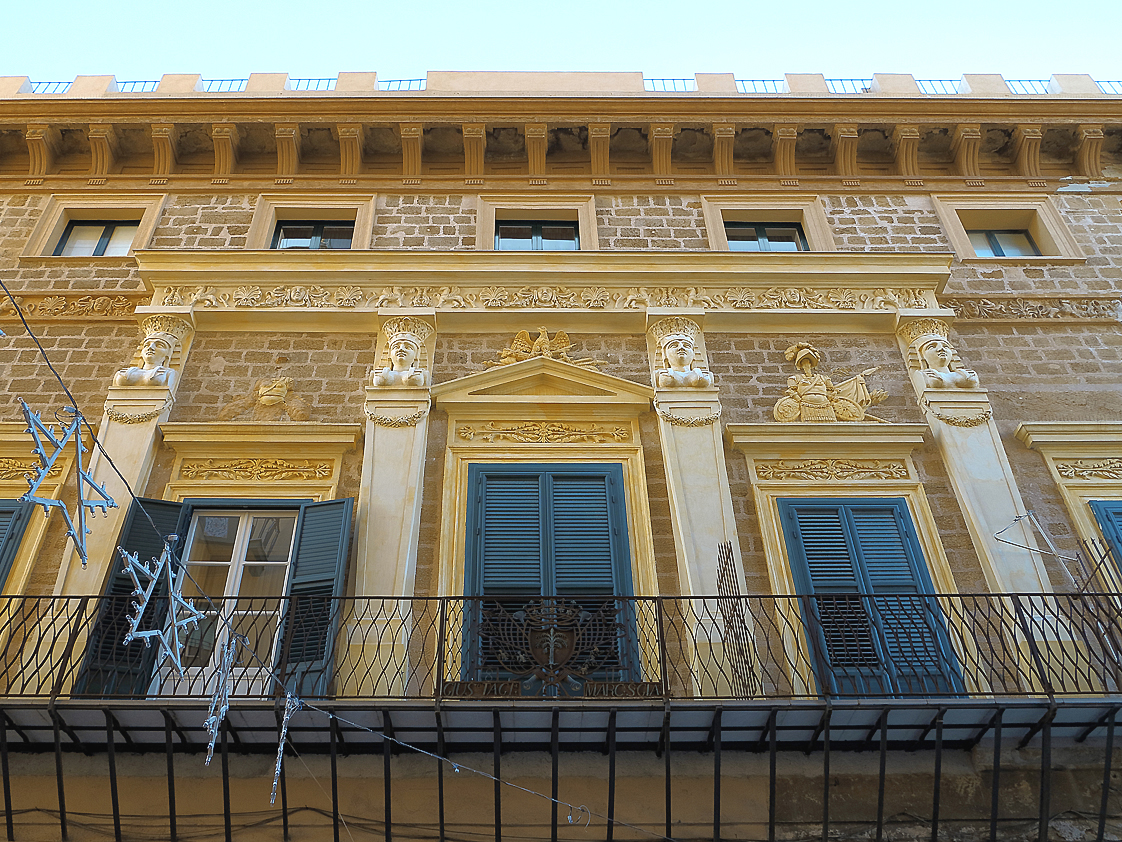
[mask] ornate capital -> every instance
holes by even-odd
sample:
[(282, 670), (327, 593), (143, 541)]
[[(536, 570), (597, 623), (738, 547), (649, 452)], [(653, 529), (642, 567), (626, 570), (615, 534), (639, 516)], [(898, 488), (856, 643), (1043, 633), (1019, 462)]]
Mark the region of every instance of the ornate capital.
[(683, 317), (675, 316), (662, 319), (651, 326), (647, 331), (661, 347), (667, 337), (674, 335), (686, 335), (696, 344), (701, 334), (701, 327), (693, 320)]
[(194, 329), (190, 322), (169, 314), (158, 314), (148, 317), (143, 321), (141, 326), (146, 338), (159, 334), (163, 334), (174, 339), (177, 343), (181, 344), (193, 333)]
[(925, 318), (906, 322), (897, 329), (897, 334), (908, 346), (916, 344), (922, 339), (932, 337), (937, 337), (947, 341), (949, 337), (949, 324), (939, 319)]
[(424, 343), (433, 332), (432, 326), (421, 320), (407, 316), (390, 318), (383, 324), (382, 329), (391, 342), (399, 336), (411, 337), (420, 345)]

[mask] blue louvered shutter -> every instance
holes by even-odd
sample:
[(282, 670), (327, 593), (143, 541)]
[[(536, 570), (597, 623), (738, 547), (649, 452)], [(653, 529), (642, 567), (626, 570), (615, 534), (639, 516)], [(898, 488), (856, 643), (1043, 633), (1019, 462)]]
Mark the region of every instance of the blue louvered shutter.
[(33, 504), (18, 500), (0, 500), (0, 589), (4, 586), (10, 573), (16, 557), (24, 531), (33, 511)]
[(480, 595), (541, 595), (543, 586), (542, 494), (543, 478), (541, 473), (522, 474), (489, 473), (481, 477), (477, 504), (481, 511), (478, 524)]
[(616, 547), (619, 536), (612, 510), (615, 493), (611, 475), (584, 475), (556, 474), (551, 477), (551, 497), (548, 509), (552, 517), (552, 540), (553, 578), (556, 594), (613, 594), (616, 590)]
[(281, 620), (282, 636), (277, 655), (279, 672), (286, 687), (300, 696), (321, 697), (331, 694), (334, 675), (335, 645), (340, 623), (341, 606), (338, 597), (343, 595), (354, 499), (348, 498), (301, 505), (296, 531), (285, 612)]
[[(152, 676), (158, 647), (145, 645), (144, 641), (134, 641), (126, 646), (122, 642), (128, 629), (134, 585), (131, 577), (124, 572), (122, 560), (117, 552), (87, 648), (74, 690), (74, 694), (97, 696), (145, 695)], [(144, 561), (159, 557), (165, 547), (162, 536), (175, 533), (183, 540), (190, 517), (188, 505), (176, 502), (139, 498), (131, 504), (116, 545)], [(166, 616), (166, 594), (159, 587), (142, 619), (140, 631), (162, 627)], [(145, 512), (155, 524), (154, 529)]]
[[(939, 606), (932, 598), (919, 595), (931, 592), (931, 584), (903, 498), (879, 500), (780, 500), (781, 517), (787, 526), (789, 555), (796, 565), (796, 576), (814, 597), (811, 604), (817, 611), (826, 663), (820, 665), (835, 692), (905, 695), (953, 692), (961, 686)], [(801, 576), (798, 562), (806, 567)]]
[(1101, 530), (1113, 553), (1115, 561), (1122, 568), (1122, 500), (1114, 500), (1104, 501), (1097, 500), (1089, 502)]

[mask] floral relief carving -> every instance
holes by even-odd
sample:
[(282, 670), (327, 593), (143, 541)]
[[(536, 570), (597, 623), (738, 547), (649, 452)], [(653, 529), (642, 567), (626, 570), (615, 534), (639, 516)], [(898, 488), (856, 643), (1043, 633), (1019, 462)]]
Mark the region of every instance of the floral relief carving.
[(331, 291), (319, 286), (279, 286), (269, 291), (254, 285), (239, 286), (227, 293), (208, 287), (171, 287), (164, 291), (163, 304), (179, 306), (194, 304), (207, 307), (296, 307), (385, 308), (490, 309), (511, 308), (636, 310), (652, 307), (753, 310), (794, 309), (829, 310), (870, 310), (921, 309), (935, 306), (932, 292), (923, 289), (887, 288), (863, 291), (846, 288), (818, 288), (775, 287), (764, 289), (733, 287), (723, 289), (699, 287), (637, 287), (615, 292), (604, 287), (526, 286), (501, 286), (497, 284), (473, 288), (413, 286), (371, 287), (346, 286)]
[(93, 316), (116, 317), (131, 315), (134, 311), (136, 302), (125, 296), (84, 296), (76, 298), (57, 296), (45, 296), (38, 301), (24, 304), (20, 298), (21, 305), (27, 313), (53, 317), (62, 316)]
[(476, 438), (489, 443), (504, 440), (525, 443), (607, 443), (628, 441), (630, 437), (629, 429), (621, 426), (610, 428), (598, 424), (575, 425), (558, 422), (527, 422), (511, 425), (502, 425), (497, 421), (481, 425), (462, 425), (457, 430), (457, 436), (470, 442)]
[(944, 301), (945, 305), (954, 310), (958, 317), (970, 319), (1105, 319), (1118, 320), (1122, 311), (1122, 298), (952, 298)]
[[(6, 481), (19, 480), (29, 480), (34, 477), (41, 464), (37, 459), (22, 459), (10, 457), (0, 457), (0, 480)], [(47, 472), (47, 477), (56, 477), (60, 475), (63, 469), (61, 465), (55, 464)]]
[(1122, 481), (1122, 458), (1110, 458), (1099, 460), (1075, 460), (1071, 462), (1056, 463), (1057, 472), (1064, 478), (1079, 480), (1115, 480)]
[(879, 460), (818, 459), (798, 461), (780, 460), (755, 463), (756, 474), (762, 480), (815, 480), (838, 481), (908, 479), (908, 469), (903, 461)]
[(256, 459), (243, 459), (229, 460), (208, 459), (202, 460), (186, 461), (181, 465), (180, 475), (189, 479), (218, 479), (241, 480), (286, 481), (329, 478), (332, 473), (332, 462), (314, 462), (310, 460)]

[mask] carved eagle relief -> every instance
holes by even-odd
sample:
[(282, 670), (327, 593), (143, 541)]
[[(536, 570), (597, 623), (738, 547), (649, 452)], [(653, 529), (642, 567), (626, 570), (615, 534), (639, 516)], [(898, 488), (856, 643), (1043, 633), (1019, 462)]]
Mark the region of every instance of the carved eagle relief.
[(533, 358), (542, 357), (549, 359), (555, 359), (584, 368), (592, 368), (603, 363), (590, 358), (574, 359), (569, 356), (569, 352), (573, 345), (565, 331), (559, 329), (551, 339), (545, 327), (539, 327), (539, 336), (532, 340), (528, 330), (519, 331), (509, 347), (501, 351), (499, 359), (486, 362), (487, 367), (495, 367), (507, 365)]

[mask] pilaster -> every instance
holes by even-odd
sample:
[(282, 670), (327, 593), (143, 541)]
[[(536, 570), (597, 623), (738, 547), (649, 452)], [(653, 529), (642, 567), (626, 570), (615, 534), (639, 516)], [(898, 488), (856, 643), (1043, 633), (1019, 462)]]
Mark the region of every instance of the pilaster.
[[(995, 593), (1044, 593), (1053, 590), (1039, 553), (1001, 542), (994, 535), (1005, 529), (1004, 538), (1023, 547), (1036, 547), (1035, 537), (1023, 522), (1010, 526), (1026, 510), (1000, 437), (987, 392), (979, 386), (974, 372), (964, 368), (948, 341), (949, 325), (940, 319), (904, 319), (897, 331), (897, 339), (907, 365), (920, 406), (925, 415), (944, 462), (989, 587)], [(943, 347), (941, 362), (930, 349)]]
[(650, 145), (653, 171), (656, 176), (669, 176), (672, 172), (671, 162), (674, 128), (674, 124), (650, 124)]
[[(101, 446), (90, 452), (89, 471), (95, 482), (102, 485), (119, 506), (109, 510), (106, 517), (91, 518), (87, 524), (90, 530), (87, 536), (88, 563), (84, 570), (76, 552), (72, 550), (64, 557), (55, 585), (55, 595), (85, 595), (101, 593), (105, 581), (117, 558), (117, 539), (130, 507), (129, 487), (139, 496), (143, 496), (153, 465), (159, 441), (159, 425), (166, 421), (173, 407), (177, 385), (191, 347), (194, 329), (189, 310), (174, 313), (138, 314), (145, 337), (130, 366), (121, 370), (108, 388), (104, 411), (97, 433)], [(165, 340), (170, 349), (160, 364), (163, 371), (173, 373), (162, 378), (142, 378), (140, 385), (124, 385), (130, 372), (152, 371), (141, 355), (141, 350), (148, 341), (159, 338)]]

